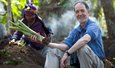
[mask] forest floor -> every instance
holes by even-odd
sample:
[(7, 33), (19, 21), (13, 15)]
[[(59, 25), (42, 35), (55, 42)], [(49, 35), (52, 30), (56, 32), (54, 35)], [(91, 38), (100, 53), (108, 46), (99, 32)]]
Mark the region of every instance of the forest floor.
[[(8, 45), (9, 40), (7, 39), (2, 39), (2, 41), (0, 41), (0, 68), (43, 68), (45, 60), (46, 59), (42, 57), (38, 51), (28, 46), (24, 46), (24, 47), (16, 45)], [(115, 59), (112, 58), (115, 58), (115, 41), (105, 40), (104, 43), (106, 55), (107, 59), (111, 61), (113, 64), (114, 66), (115, 64)], [(110, 68), (112, 67), (107, 67)]]
[(14, 45), (8, 45), (9, 40), (7, 39), (3, 39), (3, 41), (1, 41), (0, 48), (0, 68), (43, 68), (44, 64), (45, 58), (42, 57), (40, 53), (36, 50), (28, 46), (24, 46)]

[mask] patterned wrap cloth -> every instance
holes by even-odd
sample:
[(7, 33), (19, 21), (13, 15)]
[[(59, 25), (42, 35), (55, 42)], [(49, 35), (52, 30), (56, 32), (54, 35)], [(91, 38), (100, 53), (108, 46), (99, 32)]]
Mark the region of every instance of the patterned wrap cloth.
[(37, 13), (37, 7), (32, 3), (27, 4), (24, 8), (24, 14), (32, 14), (32, 15)]

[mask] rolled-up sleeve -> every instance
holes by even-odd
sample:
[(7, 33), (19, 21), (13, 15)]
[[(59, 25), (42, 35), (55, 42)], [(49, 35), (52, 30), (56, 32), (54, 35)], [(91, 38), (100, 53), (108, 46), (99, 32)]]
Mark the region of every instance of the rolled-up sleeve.
[(91, 39), (96, 39), (98, 36), (99, 32), (99, 28), (96, 26), (92, 26), (88, 27), (88, 28), (86, 32), (87, 35), (88, 33), (91, 37)]
[(74, 41), (74, 37), (75, 31), (73, 30), (74, 31), (70, 32), (69, 36), (64, 40), (64, 44), (68, 45), (69, 48), (73, 45)]
[(14, 39), (19, 40), (22, 35), (22, 33), (18, 31), (15, 31), (13, 35), (12, 34), (12, 39)]

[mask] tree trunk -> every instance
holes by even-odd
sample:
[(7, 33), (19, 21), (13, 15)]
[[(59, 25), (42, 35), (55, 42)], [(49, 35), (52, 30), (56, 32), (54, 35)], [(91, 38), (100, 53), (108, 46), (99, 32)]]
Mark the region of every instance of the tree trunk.
[(112, 0), (99, 0), (101, 1), (101, 5), (102, 5), (105, 16), (106, 22), (107, 23), (108, 35), (110, 39), (114, 39), (115, 37), (115, 14), (112, 2)]
[(10, 29), (9, 29), (11, 18), (12, 20), (11, 8), (11, 0), (7, 0), (8, 4), (7, 9), (7, 16), (8, 14), (7, 21), (6, 27), (7, 31), (7, 34), (10, 34)]

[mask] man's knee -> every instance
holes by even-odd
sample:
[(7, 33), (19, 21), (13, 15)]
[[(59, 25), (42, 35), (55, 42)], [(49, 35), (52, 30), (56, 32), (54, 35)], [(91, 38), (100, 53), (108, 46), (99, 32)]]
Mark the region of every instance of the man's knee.
[(84, 54), (88, 52), (89, 50), (90, 49), (88, 45), (86, 45), (82, 47), (78, 50), (79, 53)]
[(64, 52), (59, 49), (55, 48), (50, 48), (52, 49), (49, 49), (47, 53), (53, 55), (55, 55), (59, 57), (63, 57), (62, 56)]
[(57, 55), (57, 49), (53, 48), (55, 49), (49, 49), (46, 56), (46, 60), (44, 68), (59, 68), (60, 57)]

